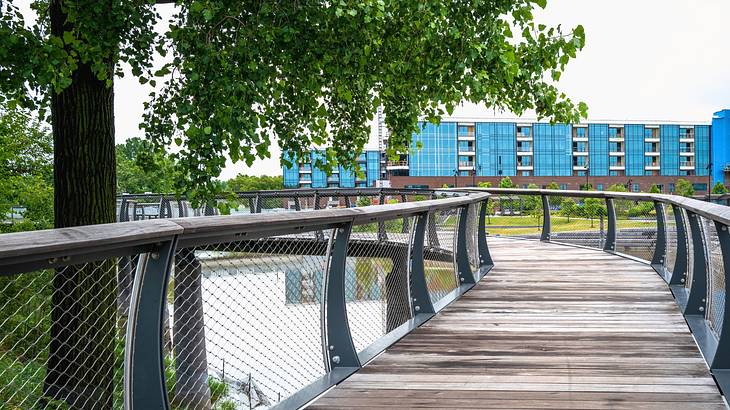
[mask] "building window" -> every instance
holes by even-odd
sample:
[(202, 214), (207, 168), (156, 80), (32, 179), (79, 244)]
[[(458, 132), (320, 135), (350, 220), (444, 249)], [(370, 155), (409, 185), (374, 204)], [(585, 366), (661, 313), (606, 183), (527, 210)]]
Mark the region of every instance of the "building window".
[(610, 152), (622, 152), (623, 150), (623, 148), (622, 143), (618, 142), (610, 142), (609, 144), (609, 148)]
[(621, 138), (623, 134), (621, 128), (611, 128), (610, 126), (609, 131), (609, 138)]
[(669, 183), (668, 186), (669, 193), (674, 193), (675, 191), (675, 184), (673, 183)]
[(525, 126), (521, 126), (523, 127), (517, 126), (519, 127), (516, 127), (517, 136), (524, 137), (529, 137), (531, 134), (531, 127)]
[(560, 190), (567, 190), (568, 188), (567, 184), (560, 184)]
[(531, 173), (530, 171), (522, 171), (521, 174), (523, 176), (529, 177)]
[(459, 176), (470, 176), (470, 172), (468, 171), (459, 171)]
[(703, 183), (694, 183), (693, 186), (694, 190), (697, 191), (707, 191), (707, 184)]
[(574, 129), (574, 134), (576, 138), (585, 138), (587, 129), (583, 127), (577, 127), (575, 128)]
[(584, 171), (578, 171), (578, 176), (585, 176), (586, 174), (586, 172)]
[(609, 176), (619, 176), (618, 171), (610, 171), (609, 174)]
[(632, 183), (632, 192), (640, 192), (640, 185), (638, 183), (634, 183), (633, 185)]
[(602, 183), (600, 183), (596, 185), (596, 189), (599, 191), (603, 191), (604, 188)]
[(664, 191), (664, 187), (663, 184), (656, 184), (656, 185), (660, 192), (663, 192)]
[(459, 151), (466, 152), (470, 151), (474, 151), (474, 149), (471, 141), (459, 141)]

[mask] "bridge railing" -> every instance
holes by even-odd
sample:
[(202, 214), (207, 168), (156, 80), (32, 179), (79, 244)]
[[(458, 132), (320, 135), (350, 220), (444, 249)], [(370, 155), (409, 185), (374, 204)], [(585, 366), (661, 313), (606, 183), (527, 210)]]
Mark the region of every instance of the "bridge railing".
[[(170, 408), (203, 409), (282, 407), (299, 407), (343, 379), (469, 289), (491, 267), (484, 227), (488, 193), (453, 193), (422, 201), (424, 193), (404, 191), (419, 197), (417, 201), (362, 207), (195, 218), (170, 218), (3, 235), (0, 239), (0, 388), (0, 401), (14, 408)], [(257, 204), (263, 198), (282, 198), (293, 193), (258, 194)], [(389, 190), (385, 198), (402, 194)], [(139, 203), (155, 203), (141, 197)]]
[[(486, 192), (491, 194), (490, 200), (508, 198), (521, 198), (522, 209), (529, 209), (534, 222), (509, 221), (509, 217), (525, 218), (520, 211), (500, 219), (494, 205), (489, 205), (486, 228), (490, 234), (505, 235), (596, 248), (651, 265), (670, 287), (680, 309), (683, 313), (713, 375), (724, 392), (730, 392), (730, 305), (727, 300), (730, 289), (730, 236), (730, 207), (672, 195), (621, 192), (524, 189), (474, 188), (469, 192)], [(519, 227), (527, 225), (532, 229), (537, 221), (539, 234), (532, 232), (525, 234)], [(568, 215), (579, 220), (583, 222), (567, 222)], [(510, 232), (503, 230), (505, 226), (518, 227)], [(599, 222), (588, 227), (587, 219)], [(492, 229), (490, 222), (498, 225)]]

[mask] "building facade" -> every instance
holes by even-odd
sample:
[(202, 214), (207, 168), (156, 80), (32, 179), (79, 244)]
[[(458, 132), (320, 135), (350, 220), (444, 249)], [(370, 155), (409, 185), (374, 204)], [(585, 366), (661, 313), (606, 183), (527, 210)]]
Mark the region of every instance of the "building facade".
[(315, 166), (318, 159), (324, 161), (325, 159), (323, 151), (317, 150), (312, 150), (307, 158), (299, 160), (295, 158), (290, 159), (294, 166), (290, 167), (283, 167), (283, 180), (284, 188), (332, 188), (336, 187), (345, 188), (374, 187), (383, 177), (381, 170), (381, 152), (376, 150), (370, 150), (359, 155), (357, 162), (362, 172), (362, 176), (358, 176), (355, 171), (339, 166), (333, 167), (332, 172), (328, 177), (325, 171)]
[[(376, 186), (437, 188), (445, 185), (463, 187), (489, 181), (496, 186), (503, 177), (510, 177), (515, 185), (522, 187), (534, 184), (542, 188), (555, 181), (563, 189), (578, 189), (586, 183), (600, 190), (615, 184), (625, 185), (630, 191), (647, 191), (654, 183), (664, 192), (673, 192), (677, 179), (689, 179), (698, 193), (706, 192), (713, 182), (730, 180), (730, 109), (714, 113), (712, 121), (704, 124), (616, 122), (610, 123), (553, 124), (536, 122), (482, 121), (444, 118), (440, 124), (422, 123), (420, 132), (413, 134), (410, 152), (396, 161), (387, 161), (381, 137), (381, 151), (368, 151), (360, 157), (368, 179), (354, 182), (344, 177), (343, 169), (331, 177), (331, 183), (303, 180), (301, 171), (284, 169), (284, 179), (287, 187), (362, 186)], [(379, 184), (377, 179), (388, 180), (387, 184)]]

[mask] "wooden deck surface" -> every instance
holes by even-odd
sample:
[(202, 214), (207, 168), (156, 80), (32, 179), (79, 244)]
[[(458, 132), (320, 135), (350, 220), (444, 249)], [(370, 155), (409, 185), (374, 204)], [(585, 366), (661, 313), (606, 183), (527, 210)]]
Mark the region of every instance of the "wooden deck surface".
[(424, 325), (402, 339), (359, 371), (312, 404), (309, 408), (436, 408), (645, 409), (725, 409), (725, 404), (666, 285), (649, 266), (598, 251), (530, 241), (489, 238), (495, 267), (479, 284)]

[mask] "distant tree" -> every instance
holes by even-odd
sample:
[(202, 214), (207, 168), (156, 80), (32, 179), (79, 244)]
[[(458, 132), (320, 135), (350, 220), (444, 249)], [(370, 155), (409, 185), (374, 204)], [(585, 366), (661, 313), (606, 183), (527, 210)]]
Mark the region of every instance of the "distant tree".
[(583, 216), (590, 219), (592, 228), (594, 225), (594, 218), (601, 216), (606, 214), (606, 208), (602, 200), (597, 198), (585, 198), (582, 209)]
[[(561, 197), (553, 196), (549, 196), (549, 204), (552, 209), (559, 206), (559, 205), (561, 201)], [(553, 181), (551, 181), (546, 187), (546, 189), (553, 190), (560, 190), (560, 186), (557, 182)]]
[(694, 188), (691, 182), (685, 179), (680, 179), (676, 181), (675, 194), (686, 197), (691, 197), (695, 194)]
[[(541, 209), (541, 199), (539, 195), (522, 195), (523, 204), (523, 208), (528, 212), (538, 210), (537, 215), (541, 215), (542, 210)], [(538, 186), (534, 184), (529, 184), (527, 188), (530, 189), (538, 189)]]
[(0, 105), (0, 222), (4, 220), (11, 207), (18, 206), (24, 209), (23, 221), (10, 224), (0, 224), (0, 232), (20, 231), (52, 228), (54, 219), (53, 210), (53, 141), (50, 132), (26, 112), (18, 109), (7, 109)]
[(546, 189), (555, 190), (560, 190), (560, 185), (555, 181), (551, 181), (546, 187)]
[(570, 217), (576, 214), (577, 206), (574, 200), (570, 198), (564, 198), (560, 203), (560, 212), (559, 210), (560, 215), (567, 217), (567, 221), (570, 222)]
[(278, 190), (283, 189), (283, 180), (282, 176), (269, 176), (265, 175), (261, 176), (251, 176), (243, 174), (239, 174), (239, 175), (227, 181), (226, 186), (227, 189), (232, 192), (240, 192), (264, 190)]
[(500, 180), (499, 187), (502, 188), (514, 188), (515, 186), (512, 181), (510, 177), (506, 176)]
[(372, 198), (367, 196), (361, 196), (357, 199), (356, 203), (358, 207), (368, 206), (372, 205)]
[(449, 185), (445, 183), (444, 183), (441, 188), (445, 189), (449, 188)]
[(718, 181), (713, 187), (712, 190), (712, 194), (716, 194), (719, 195), (723, 194), (728, 193), (728, 190), (723, 183)]
[(655, 193), (653, 194), (661, 193), (661, 191), (657, 184), (652, 184), (650, 188), (649, 193)]
[(156, 149), (147, 141), (134, 137), (121, 144), (116, 145), (117, 177), (117, 192), (134, 194), (147, 192), (162, 193), (176, 192), (175, 181), (175, 164), (173, 159), (164, 151)]
[(590, 191), (594, 189), (592, 184), (588, 183), (589, 184), (581, 184), (579, 189), (583, 191)]
[(612, 185), (611, 185), (606, 189), (607, 191), (618, 192), (628, 192), (628, 190), (626, 186), (622, 184), (614, 184)]
[(486, 181), (484, 182), (480, 182), (476, 185), (480, 188), (490, 188), (492, 187), (492, 183), (490, 181)]

